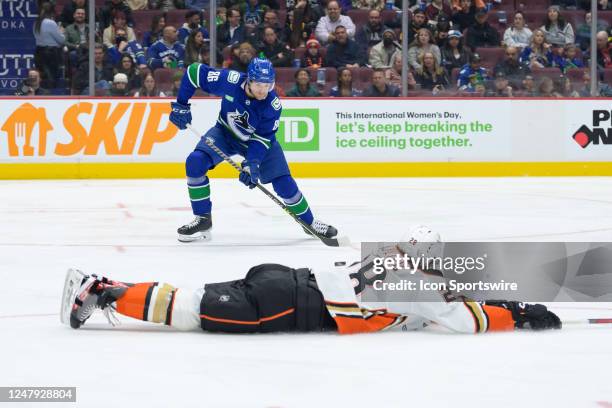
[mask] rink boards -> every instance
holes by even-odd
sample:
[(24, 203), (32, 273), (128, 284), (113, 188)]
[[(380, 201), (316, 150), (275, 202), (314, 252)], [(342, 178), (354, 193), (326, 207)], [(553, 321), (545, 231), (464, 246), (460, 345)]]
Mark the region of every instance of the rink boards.
[[(436, 99), (365, 99), (318, 98), (314, 99), (282, 99), (283, 111), (278, 126), (277, 139), (283, 147), (294, 174), (299, 177), (516, 176), (524, 175), (541, 176), (612, 175), (612, 120), (610, 99)], [(0, 100), (0, 178), (159, 178), (184, 176), (184, 159), (198, 142), (189, 131), (180, 131), (168, 121), (170, 99), (63, 99), (51, 98), (37, 99), (10, 98)], [(219, 98), (192, 99), (193, 126), (203, 132), (215, 123), (219, 109)], [(235, 177), (235, 171), (228, 166), (221, 165), (211, 173), (217, 177)]]

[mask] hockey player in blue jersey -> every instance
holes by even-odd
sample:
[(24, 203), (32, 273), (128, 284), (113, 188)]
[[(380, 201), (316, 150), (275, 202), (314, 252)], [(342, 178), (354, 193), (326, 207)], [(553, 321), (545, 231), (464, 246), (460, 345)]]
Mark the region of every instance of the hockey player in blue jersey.
[(205, 142), (204, 138), (212, 139), (218, 148), (228, 155), (238, 154), (244, 157), (239, 181), (253, 189), (257, 183), (272, 183), (273, 189), (287, 205), (288, 209), (322, 236), (329, 238), (337, 236), (337, 229), (314, 218), (308, 203), (292, 177), (282, 149), (276, 140), (275, 133), (278, 129), (282, 106), (274, 90), (275, 72), (269, 60), (255, 58), (250, 63), (246, 74), (227, 69), (217, 70), (206, 65), (197, 63), (191, 64), (183, 77), (176, 102), (171, 103), (170, 121), (180, 129), (185, 129), (192, 119), (189, 100), (199, 87), (208, 93), (223, 97), (217, 122), (203, 137), (186, 159), (186, 167), (188, 190), (195, 219), (190, 223), (178, 228), (178, 239), (182, 242), (189, 242), (201, 239), (209, 239), (212, 226), (210, 188), (207, 171), (223, 161)]

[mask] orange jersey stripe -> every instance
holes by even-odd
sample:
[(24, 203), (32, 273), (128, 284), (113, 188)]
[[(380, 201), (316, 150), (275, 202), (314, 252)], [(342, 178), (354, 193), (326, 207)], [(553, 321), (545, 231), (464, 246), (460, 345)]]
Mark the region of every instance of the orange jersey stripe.
[(512, 317), (512, 313), (508, 310), (502, 307), (483, 305), (482, 307), (485, 313), (487, 314), (489, 323), (489, 331), (512, 331), (515, 327), (515, 323)]
[(117, 313), (141, 320), (145, 319), (144, 313), (146, 300), (147, 292), (154, 283), (139, 283), (128, 288), (123, 295), (123, 296), (116, 301), (117, 307)]
[(361, 317), (349, 317), (337, 315), (333, 317), (338, 327), (338, 332), (341, 334), (351, 334), (369, 332), (374, 332), (382, 330), (395, 322), (397, 315), (393, 314), (386, 314), (382, 315), (375, 315), (365, 319)]
[(236, 324), (251, 325), (257, 325), (264, 322), (276, 319), (289, 314), (293, 313), (295, 311), (294, 307), (287, 310), (272, 316), (265, 317), (261, 318), (256, 321), (246, 321), (226, 319), (212, 317), (204, 314), (200, 314), (200, 318), (217, 322), (226, 323)]

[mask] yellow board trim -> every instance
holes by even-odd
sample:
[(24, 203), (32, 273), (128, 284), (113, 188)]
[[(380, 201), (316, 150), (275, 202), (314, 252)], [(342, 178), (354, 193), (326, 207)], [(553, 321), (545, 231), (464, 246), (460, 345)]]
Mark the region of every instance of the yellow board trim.
[[(313, 163), (294, 163), (290, 165), (292, 175), (299, 178), (331, 178), (370, 177), (479, 177), (556, 176), (612, 176), (612, 162), (450, 162), (343, 163)], [(94, 178), (117, 179), (162, 178), (185, 178), (184, 163), (0, 163), (0, 179), (87, 179)], [(235, 178), (237, 175), (235, 170), (224, 162), (209, 173), (212, 178)]]

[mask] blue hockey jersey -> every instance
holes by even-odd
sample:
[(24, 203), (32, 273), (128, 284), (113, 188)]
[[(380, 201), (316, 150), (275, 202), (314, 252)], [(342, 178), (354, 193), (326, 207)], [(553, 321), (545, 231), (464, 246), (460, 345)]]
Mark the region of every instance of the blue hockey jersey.
[(226, 136), (238, 143), (247, 149), (246, 159), (261, 161), (273, 143), (276, 143), (275, 134), (279, 126), (282, 107), (279, 99), (275, 91), (271, 91), (265, 100), (258, 100), (247, 96), (245, 90), (247, 75), (237, 71), (225, 69), (217, 70), (204, 64), (194, 63), (189, 66), (183, 77), (177, 99), (181, 103), (186, 104), (198, 88), (210, 94), (222, 96), (221, 110), (217, 119), (217, 126), (222, 128)]
[(128, 45), (122, 53), (115, 47), (117, 46), (112, 46), (108, 49), (107, 53), (111, 60), (114, 65), (118, 64), (121, 60), (123, 52), (124, 53), (128, 53), (132, 58), (133, 62), (137, 65), (145, 65), (146, 63), (144, 49), (138, 42), (134, 40), (128, 43)]
[(180, 68), (184, 67), (185, 48), (183, 44), (176, 42), (170, 47), (160, 39), (147, 49), (147, 63), (151, 69), (155, 69), (164, 67), (164, 60), (172, 61), (171, 68)]

